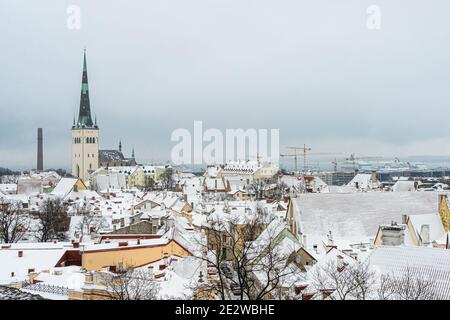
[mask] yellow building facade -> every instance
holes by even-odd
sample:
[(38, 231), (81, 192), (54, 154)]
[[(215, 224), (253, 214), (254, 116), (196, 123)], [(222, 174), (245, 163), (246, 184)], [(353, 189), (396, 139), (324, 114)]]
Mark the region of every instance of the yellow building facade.
[(439, 213), (445, 231), (448, 232), (450, 229), (450, 212), (448, 204), (448, 199), (446, 194), (440, 194), (439, 197)]
[(114, 267), (118, 270), (123, 269), (142, 266), (161, 259), (168, 255), (171, 256), (178, 256), (183, 257), (191, 255), (191, 253), (177, 242), (174, 240), (170, 240), (167, 244), (157, 245), (145, 245), (130, 247), (126, 246), (106, 249), (84, 251), (82, 255), (82, 267), (88, 271), (98, 271), (105, 267)]

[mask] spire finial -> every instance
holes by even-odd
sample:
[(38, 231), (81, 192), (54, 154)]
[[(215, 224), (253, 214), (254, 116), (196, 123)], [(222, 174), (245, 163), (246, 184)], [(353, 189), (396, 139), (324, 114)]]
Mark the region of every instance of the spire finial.
[(131, 154), (132, 159), (135, 159), (135, 154), (134, 145), (132, 148), (132, 156)]
[(122, 149), (122, 144), (120, 139), (119, 141), (119, 150), (121, 153)]

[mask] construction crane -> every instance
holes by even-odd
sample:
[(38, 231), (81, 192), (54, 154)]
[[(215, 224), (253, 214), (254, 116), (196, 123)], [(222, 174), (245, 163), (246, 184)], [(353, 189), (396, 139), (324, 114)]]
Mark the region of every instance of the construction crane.
[(337, 172), (337, 164), (338, 166), (337, 160), (335, 157), (334, 159), (331, 163), (333, 166), (333, 171), (336, 172)]
[(305, 143), (303, 147), (287, 147), (287, 149), (295, 150), (293, 152), (295, 153), (291, 154), (280, 154), (281, 157), (293, 157), (294, 161), (294, 171), (297, 172), (298, 172), (298, 151), (301, 150), (303, 151), (304, 168), (304, 172), (305, 172), (306, 162), (306, 153), (312, 149), (308, 147), (306, 147), (306, 145)]
[(338, 153), (309, 153), (312, 149), (304, 144), (303, 147), (286, 147), (286, 149), (289, 149), (294, 150), (294, 154), (280, 154), (281, 157), (293, 157), (294, 161), (294, 171), (298, 173), (298, 158), (299, 154), (298, 151), (302, 150), (303, 156), (303, 177), (306, 173), (306, 161), (307, 155), (334, 155)]

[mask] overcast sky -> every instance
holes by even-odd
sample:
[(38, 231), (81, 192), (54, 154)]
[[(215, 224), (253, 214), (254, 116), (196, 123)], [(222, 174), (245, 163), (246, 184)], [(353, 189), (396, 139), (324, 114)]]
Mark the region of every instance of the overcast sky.
[[(69, 167), (72, 118), (78, 113), (81, 79), (83, 46), (87, 46), (87, 59), (92, 113), (98, 116), (102, 148), (116, 148), (120, 138), (127, 157), (135, 145), (138, 161), (166, 160), (174, 143), (169, 140), (173, 129), (182, 127), (192, 130), (194, 120), (203, 120), (204, 127), (224, 128), (279, 128), (281, 146), (308, 143), (316, 152), (354, 152), (361, 155), (450, 155), (450, 19), (450, 4), (448, 0), (419, 1), (405, 0), (373, 1), (357, 0), (142, 0), (124, 1), (0, 0), (1, 69), (0, 76), (0, 166), (15, 167), (35, 167), (36, 127), (44, 127), (45, 167)], [(369, 30), (366, 25), (368, 7), (374, 4), (381, 8), (381, 30)], [(67, 29), (67, 7), (74, 4), (81, 8), (81, 29)]]

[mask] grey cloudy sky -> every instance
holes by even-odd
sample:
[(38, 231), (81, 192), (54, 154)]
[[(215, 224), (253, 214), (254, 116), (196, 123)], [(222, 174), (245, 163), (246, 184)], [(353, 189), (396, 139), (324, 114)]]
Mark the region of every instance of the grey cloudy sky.
[[(0, 0), (1, 67), (0, 78), (0, 166), (31, 167), (35, 166), (36, 127), (44, 127), (46, 166), (70, 167), (70, 128), (79, 104), (83, 46), (87, 46), (91, 107), (99, 122), (102, 148), (115, 148), (121, 138), (127, 156), (135, 145), (138, 161), (167, 160), (171, 148), (170, 135), (175, 128), (184, 127), (192, 130), (194, 120), (203, 120), (204, 127), (227, 128), (280, 128), (281, 146), (308, 143), (316, 151), (387, 155), (450, 154), (450, 132), (447, 128), (450, 117), (450, 5), (449, 1), (363, 0), (142, 0), (124, 1)], [(381, 30), (369, 30), (366, 26), (368, 6), (374, 4), (381, 8)], [(74, 4), (81, 8), (81, 30), (71, 30), (66, 27), (68, 6)]]

